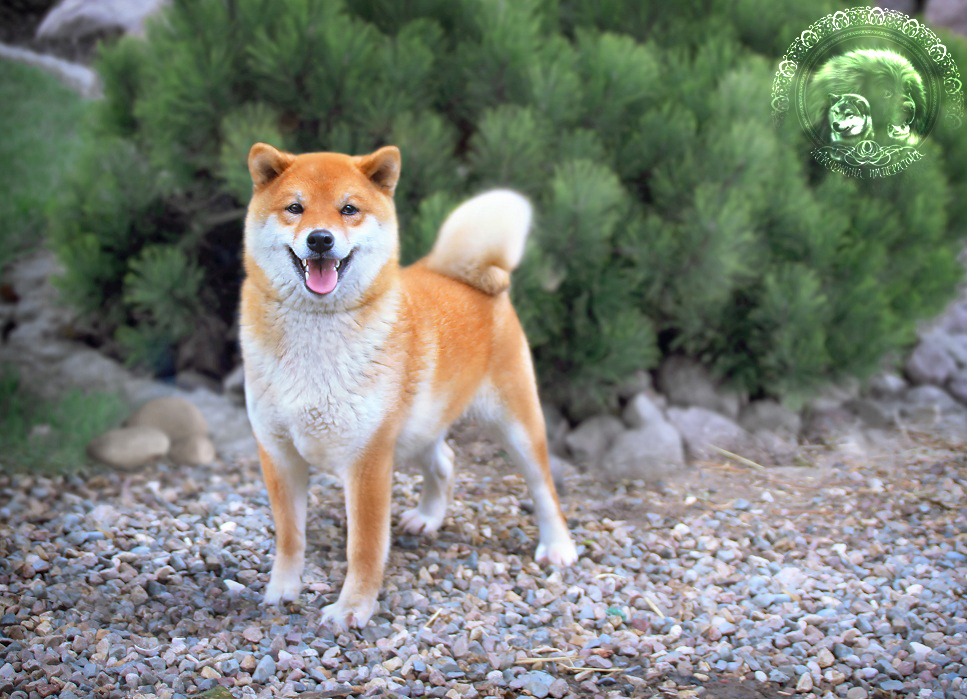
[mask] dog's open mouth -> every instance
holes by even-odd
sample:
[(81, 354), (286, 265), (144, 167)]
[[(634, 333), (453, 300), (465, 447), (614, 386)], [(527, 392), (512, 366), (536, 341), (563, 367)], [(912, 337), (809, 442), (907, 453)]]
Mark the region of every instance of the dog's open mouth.
[(298, 257), (291, 248), (289, 250), (298, 273), (302, 276), (307, 289), (314, 294), (325, 295), (333, 291), (349, 266), (353, 258), (354, 250), (349, 253), (346, 257), (341, 259), (320, 255), (304, 259)]

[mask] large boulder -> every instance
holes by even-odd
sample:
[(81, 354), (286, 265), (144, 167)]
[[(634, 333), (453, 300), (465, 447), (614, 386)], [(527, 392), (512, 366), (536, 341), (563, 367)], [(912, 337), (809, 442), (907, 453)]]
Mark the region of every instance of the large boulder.
[(752, 433), (767, 432), (776, 433), (788, 438), (796, 438), (801, 428), (801, 420), (799, 414), (784, 407), (778, 401), (764, 399), (751, 402), (740, 411), (739, 424), (746, 430)]
[(665, 422), (666, 420), (657, 402), (647, 393), (643, 392), (637, 394), (628, 402), (621, 416), (626, 424), (632, 428), (641, 428), (652, 424)]
[(182, 398), (174, 396), (166, 396), (149, 401), (140, 407), (127, 421), (127, 426), (146, 426), (153, 427), (165, 433), (173, 443), (194, 436), (206, 436), (208, 432), (208, 427), (204, 417), (199, 409), (191, 402)]
[(153, 427), (145, 426), (132, 426), (112, 430), (92, 440), (88, 447), (89, 456), (108, 465), (123, 469), (132, 469), (165, 456), (170, 448), (170, 438), (163, 432)]
[(720, 414), (701, 407), (673, 408), (668, 410), (668, 420), (681, 435), (690, 459), (719, 459), (723, 456), (714, 447), (728, 451), (744, 457), (753, 459), (759, 454), (752, 436), (734, 421)]
[(967, 409), (945, 391), (937, 386), (929, 385), (924, 385), (913, 388), (906, 392), (900, 413), (914, 422), (931, 422), (945, 416), (967, 417)]
[(664, 361), (658, 370), (658, 388), (673, 405), (699, 407), (725, 415), (732, 419), (737, 418), (743, 401), (740, 393), (721, 387), (704, 366), (688, 358), (673, 355)]
[(170, 0), (61, 0), (45, 17), (39, 26), (36, 33), (38, 38), (51, 38), (75, 40), (87, 36), (116, 33), (143, 34), (145, 20), (156, 13), (170, 2)]
[(939, 334), (934, 333), (924, 337), (911, 354), (905, 365), (906, 373), (914, 383), (923, 384), (943, 385), (947, 380), (957, 369), (957, 364), (949, 351), (946, 343), (941, 340)]
[(169, 459), (175, 464), (188, 465), (204, 465), (212, 463), (216, 456), (216, 450), (213, 441), (206, 435), (192, 435), (172, 443), (168, 455)]
[(622, 432), (616, 437), (601, 462), (602, 475), (607, 479), (655, 480), (683, 466), (685, 462), (685, 456), (682, 438), (674, 427), (666, 421), (662, 420)]
[(564, 455), (567, 449), (566, 440), (570, 426), (567, 420), (563, 414), (557, 407), (552, 404), (542, 402), (541, 406), (545, 422), (546, 433), (549, 451), (554, 454)]
[(908, 386), (907, 382), (900, 376), (892, 372), (884, 371), (874, 376), (869, 382), (868, 387), (872, 396), (879, 399), (891, 399), (896, 397), (902, 393)]
[(950, 394), (962, 403), (967, 405), (967, 369), (962, 369), (951, 377), (948, 383), (948, 390)]
[(581, 465), (590, 466), (599, 464), (602, 458), (612, 443), (625, 429), (620, 419), (610, 415), (597, 415), (583, 421), (571, 432), (566, 436), (565, 441), (568, 448), (575, 461)]

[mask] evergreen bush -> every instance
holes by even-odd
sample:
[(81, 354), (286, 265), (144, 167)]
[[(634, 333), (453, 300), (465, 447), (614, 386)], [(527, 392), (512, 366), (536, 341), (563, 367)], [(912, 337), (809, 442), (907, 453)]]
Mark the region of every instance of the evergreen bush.
[[(149, 26), (146, 41), (127, 39), (103, 52), (99, 64), (107, 92), (91, 130), (91, 144), (53, 221), (53, 241), (68, 270), (62, 282), (67, 297), (97, 317), (131, 357), (169, 369), (177, 348), (199, 343), (198, 333), (232, 322), (239, 279), (242, 214), (250, 189), (244, 158), (251, 143), (260, 139), (294, 151), (327, 150), (362, 153), (391, 142), (401, 147), (404, 165), (397, 201), (406, 262), (426, 252), (447, 210), (466, 195), (494, 185), (515, 187), (533, 198), (538, 216), (523, 267), (515, 275), (513, 295), (529, 335), (546, 395), (574, 410), (608, 400), (613, 383), (673, 352), (694, 356), (749, 393), (794, 399), (840, 376), (868, 374), (886, 354), (912, 341), (915, 320), (939, 311), (960, 278), (956, 257), (967, 220), (967, 203), (951, 194), (967, 182), (965, 133), (944, 136), (915, 167), (881, 180), (859, 181), (820, 169), (803, 156), (801, 136), (776, 134), (771, 125), (770, 93), (776, 61), (804, 27), (840, 6), (826, 0), (777, 5), (770, 0), (673, 4), (590, 0), (416, 0), (402, 4), (392, 0), (176, 0), (164, 16)], [(961, 65), (967, 65), (964, 41), (945, 36)], [(220, 334), (227, 352), (231, 334)]]

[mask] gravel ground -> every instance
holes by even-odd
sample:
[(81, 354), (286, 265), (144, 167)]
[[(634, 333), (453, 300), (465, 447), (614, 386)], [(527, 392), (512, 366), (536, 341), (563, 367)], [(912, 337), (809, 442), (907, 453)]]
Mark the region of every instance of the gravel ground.
[[(159, 464), (135, 474), (104, 473), (52, 478), (0, 475), (0, 696), (23, 699), (38, 697), (183, 697), (224, 685), (234, 697), (302, 696), (583, 697), (943, 697), (967, 697), (967, 515), (967, 461), (962, 452), (919, 438), (874, 458), (825, 453), (805, 457), (806, 466), (771, 469), (707, 462), (657, 488), (634, 482), (605, 490), (580, 474), (569, 475), (566, 508), (581, 558), (568, 570), (541, 570), (533, 561), (537, 533), (522, 479), (511, 472), (490, 443), (458, 434), (457, 500), (442, 531), (428, 540), (395, 534), (378, 615), (363, 631), (336, 634), (319, 625), (322, 607), (334, 599), (345, 574), (343, 497), (334, 478), (315, 473), (310, 494), (308, 585), (300, 604), (281, 609), (260, 606), (272, 551), (270, 507), (254, 461), (187, 470)], [(416, 504), (420, 479), (404, 468), (394, 482), (394, 514)]]

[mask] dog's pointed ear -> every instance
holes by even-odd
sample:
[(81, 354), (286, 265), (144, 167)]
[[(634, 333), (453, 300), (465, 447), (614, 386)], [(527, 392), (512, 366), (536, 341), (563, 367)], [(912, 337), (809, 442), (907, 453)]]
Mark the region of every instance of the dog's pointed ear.
[(834, 104), (839, 98), (839, 96), (833, 93), (828, 93), (827, 98), (828, 101), (830, 105)]
[(356, 161), (360, 171), (370, 179), (373, 183), (387, 194), (392, 197), (399, 179), (401, 166), (401, 155), (399, 149), (395, 146), (385, 146), (370, 154), (363, 156), (357, 156)]
[(264, 143), (255, 143), (250, 150), (248, 158), (248, 166), (254, 186), (258, 188), (267, 184), (279, 176), (294, 161), (294, 156), (280, 151), (272, 146)]

